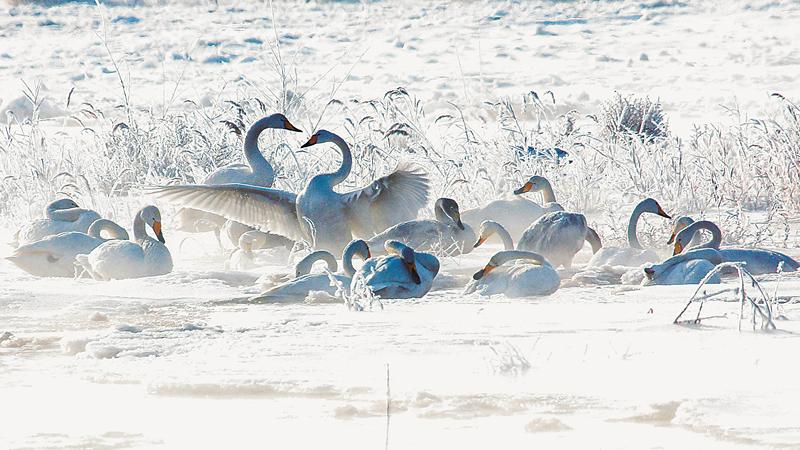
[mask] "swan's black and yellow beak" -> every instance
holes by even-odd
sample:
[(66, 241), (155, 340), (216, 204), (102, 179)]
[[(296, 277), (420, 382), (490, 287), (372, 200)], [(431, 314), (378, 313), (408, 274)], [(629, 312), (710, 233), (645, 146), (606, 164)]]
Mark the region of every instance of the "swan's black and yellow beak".
[(315, 134), (311, 136), (311, 137), (305, 144), (301, 145), (301, 148), (304, 148), (312, 146), (317, 144), (318, 140), (318, 138), (317, 134)]
[(676, 234), (674, 231), (670, 236), (669, 241), (668, 239), (667, 244), (672, 244), (674, 242), (676, 235)]
[(154, 220), (152, 227), (155, 234), (158, 239), (161, 243), (165, 243), (165, 239), (162, 233), (162, 229), (161, 222), (157, 220), (155, 222)]
[(453, 217), (459, 229), (464, 230), (465, 230), (465, 226), (461, 220), (460, 214), (457, 210), (453, 212)]
[(531, 191), (531, 190), (533, 186), (531, 182), (529, 181), (530, 182), (526, 182), (523, 186), (516, 190), (514, 192), (515, 195), (519, 195)]
[(412, 280), (415, 284), (421, 284), (421, 280), (419, 275), (417, 271), (415, 263), (410, 261), (406, 261), (405, 264), (411, 276)]
[(674, 245), (674, 249), (673, 256), (676, 255), (680, 254), (683, 250), (683, 246), (680, 242), (676, 241), (675, 241)]
[(644, 269), (645, 275), (648, 279), (652, 279), (653, 276), (655, 272), (653, 268), (651, 267), (647, 267)]
[(481, 235), (475, 244), (474, 244), (473, 248), (476, 248), (483, 244), (487, 239), (487, 237), (482, 236)]
[(669, 219), (673, 218), (663, 210), (659, 204), (657, 214), (662, 217)]
[(284, 129), (295, 132), (301, 132), (303, 131), (299, 129), (289, 122), (288, 119), (284, 119)]
[(479, 280), (489, 274), (496, 266), (495, 266), (491, 264), (487, 264), (484, 268), (480, 270), (473, 275), (473, 279), (475, 280)]

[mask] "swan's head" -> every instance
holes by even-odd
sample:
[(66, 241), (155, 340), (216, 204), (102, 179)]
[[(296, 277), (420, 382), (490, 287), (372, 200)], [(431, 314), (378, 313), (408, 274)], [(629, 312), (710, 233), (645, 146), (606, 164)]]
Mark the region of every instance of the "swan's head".
[[(675, 220), (671, 234), (667, 244), (673, 244), (678, 234), (683, 230), (695, 222), (691, 217), (686, 216), (682, 216)], [(685, 245), (686, 243), (681, 244)]]
[(337, 135), (329, 131), (323, 129), (318, 131), (310, 137), (310, 138), (305, 144), (301, 145), (301, 148), (304, 148), (323, 143), (329, 142), (333, 142), (338, 139), (341, 139)]
[(514, 194), (518, 195), (532, 191), (537, 192), (543, 190), (550, 185), (549, 181), (545, 178), (541, 176), (532, 176), (523, 186), (515, 190)]
[(495, 221), (487, 220), (482, 222), (480, 226), (478, 239), (472, 248), (476, 248), (483, 244), (486, 240), (498, 231), (501, 225)]
[(655, 199), (651, 198), (647, 198), (640, 203), (642, 207), (644, 212), (655, 214), (668, 219), (671, 219), (671, 216), (664, 211), (660, 205)]
[(674, 235), (674, 242), (673, 255), (677, 255), (683, 252), (684, 250), (689, 244), (694, 236), (694, 230), (686, 227), (681, 230), (681, 231)]
[(459, 207), (456, 201), (452, 199), (448, 198), (438, 198), (435, 204), (435, 209), (439, 210), (452, 220), (461, 230), (465, 230), (465, 227), (461, 219)]
[(645, 277), (649, 280), (651, 280), (654, 278), (656, 271), (654, 267), (653, 266), (649, 266), (644, 268)]
[(473, 280), (479, 280), (483, 278), (500, 265), (503, 263), (497, 260), (497, 255), (494, 255), (489, 261), (484, 267), (484, 268), (473, 274)]
[(387, 252), (395, 255), (400, 256), (412, 279), (415, 284), (419, 284), (422, 282), (416, 267), (415, 254), (413, 249), (398, 241), (389, 240), (384, 245)]
[(68, 209), (79, 208), (79, 205), (73, 200), (68, 198), (64, 198), (51, 202), (46, 209), (51, 210), (64, 210)]
[(140, 218), (148, 225), (151, 227), (157, 238), (162, 243), (166, 243), (162, 231), (162, 224), (160, 211), (156, 206), (150, 205), (143, 208), (139, 213)]
[(242, 234), (238, 241), (238, 246), (247, 254), (251, 253), (253, 250), (262, 248), (266, 242), (266, 236), (263, 232), (256, 230), (252, 230)]
[(302, 132), (302, 131), (290, 123), (288, 119), (282, 114), (277, 113), (271, 115), (264, 118), (265, 124), (268, 128), (278, 129), (282, 129), (290, 131), (298, 132)]

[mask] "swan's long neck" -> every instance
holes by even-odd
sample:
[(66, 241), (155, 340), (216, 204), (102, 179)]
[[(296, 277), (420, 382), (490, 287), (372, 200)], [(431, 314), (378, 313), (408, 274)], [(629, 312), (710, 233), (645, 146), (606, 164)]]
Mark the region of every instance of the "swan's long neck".
[(534, 252), (515, 250), (505, 251), (496, 253), (492, 259), (498, 266), (514, 260), (527, 260), (532, 261), (540, 265), (550, 265), (548, 261), (541, 255)]
[(627, 230), (627, 235), (629, 247), (637, 249), (643, 249), (638, 239), (637, 232), (638, 223), (641, 216), (644, 213), (645, 205), (643, 202), (638, 204), (632, 213), (629, 222)]
[(434, 207), (434, 214), (437, 221), (448, 224), (454, 221), (446, 213), (440, 204), (437, 202)]
[(133, 230), (134, 238), (136, 241), (140, 241), (151, 238), (147, 234), (145, 226), (145, 222), (141, 215), (137, 213), (134, 219), (133, 226)]
[(364, 259), (368, 258), (367, 257), (367, 253), (366, 255), (363, 250), (363, 246), (357, 244), (357, 240), (347, 246), (344, 251), (343, 256), (343, 269), (346, 276), (351, 277), (355, 276), (356, 270), (353, 265), (353, 258), (357, 255)]
[(556, 202), (555, 195), (551, 185), (548, 180), (543, 180), (543, 186), (541, 191), (543, 198), (543, 203), (552, 203)]
[(668, 268), (678, 264), (694, 260), (703, 259), (707, 260), (713, 264), (717, 265), (723, 262), (721, 254), (716, 249), (710, 248), (703, 248), (676, 255), (669, 258), (665, 261), (658, 265), (665, 270)]
[(328, 270), (335, 273), (338, 269), (338, 264), (334, 256), (329, 252), (322, 250), (311, 253), (297, 263), (295, 267), (296, 275), (299, 276), (310, 273), (314, 263), (321, 260), (326, 262)]
[(270, 186), (274, 183), (275, 173), (273, 167), (266, 159), (261, 152), (258, 146), (258, 139), (260, 135), (265, 129), (274, 128), (270, 122), (270, 116), (259, 120), (252, 125), (245, 136), (244, 145), (244, 152), (247, 163), (255, 173), (261, 174), (264, 180), (265, 185)]
[(347, 143), (340, 137), (336, 135), (333, 135), (330, 141), (336, 145), (340, 150), (342, 154), (342, 162), (338, 170), (326, 175), (332, 186), (337, 185), (344, 181), (350, 173), (352, 166), (352, 153)]
[(128, 239), (128, 234), (126, 230), (111, 220), (105, 219), (98, 219), (92, 223), (88, 230), (87, 234), (93, 237), (103, 239), (102, 232), (105, 231), (110, 235), (111, 239)]
[(722, 241), (722, 236), (720, 228), (712, 222), (703, 220), (696, 222), (687, 227), (684, 232), (690, 236), (694, 236), (699, 230), (703, 229), (709, 231), (712, 235), (711, 241), (689, 248), (692, 250), (701, 249), (719, 249)]
[(502, 241), (504, 248), (504, 250), (508, 251), (510, 250), (514, 250), (514, 246), (513, 239), (507, 229), (500, 224), (495, 222), (492, 226), (494, 232), (499, 236)]
[(70, 222), (74, 222), (78, 220), (82, 214), (88, 210), (80, 208), (61, 209), (57, 209), (47, 208), (46, 213), (47, 217), (53, 220)]

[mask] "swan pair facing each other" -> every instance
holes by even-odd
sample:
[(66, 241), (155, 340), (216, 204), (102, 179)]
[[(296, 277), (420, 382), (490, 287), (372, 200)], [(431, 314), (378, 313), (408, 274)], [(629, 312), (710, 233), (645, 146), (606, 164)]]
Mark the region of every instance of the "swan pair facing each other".
[(342, 153), (342, 163), (337, 171), (316, 175), (309, 180), (304, 190), (298, 194), (277, 189), (242, 184), (163, 186), (149, 189), (151, 193), (164, 199), (209, 212), (256, 227), (260, 227), (295, 240), (307, 240), (317, 249), (327, 250), (337, 254), (355, 237), (368, 238), (398, 223), (416, 218), (418, 212), (427, 202), (430, 188), (427, 176), (420, 169), (401, 163), (395, 171), (374, 181), (367, 187), (344, 193), (334, 192), (334, 187), (342, 183), (350, 174), (352, 167), (352, 154), (346, 142), (336, 134), (321, 129), (304, 144), (303, 148), (328, 142), (336, 145)]
[[(253, 123), (245, 135), (243, 146), (243, 153), (246, 164), (232, 164), (219, 168), (212, 172), (202, 181), (201, 185), (217, 185), (235, 183), (269, 188), (273, 186), (275, 179), (275, 169), (264, 156), (258, 146), (258, 140), (263, 131), (270, 129), (279, 129), (297, 132), (302, 132), (289, 122), (283, 114), (272, 114)], [(176, 214), (176, 230), (185, 232), (196, 233), (213, 231), (221, 247), (220, 233), (224, 232), (232, 244), (237, 245), (240, 235), (252, 229), (229, 221), (223, 216), (208, 212), (190, 208), (181, 208)]]
[[(337, 270), (336, 259), (328, 251), (317, 251), (309, 255), (298, 263), (296, 278), (266, 291), (252, 300), (262, 302), (302, 301), (311, 291), (322, 291), (335, 296), (339, 286), (333, 285), (332, 280), (344, 287), (344, 294), (348, 295), (360, 288), (365, 288), (383, 299), (419, 298), (425, 295), (430, 289), (440, 267), (438, 259), (431, 254), (418, 252), (398, 241), (387, 241), (384, 248), (388, 255), (372, 257), (367, 242), (360, 240), (354, 240), (345, 248), (343, 256), (344, 274), (332, 273), (329, 277), (327, 273), (308, 273), (315, 261), (322, 260), (326, 262), (328, 271), (333, 272)], [(357, 271), (353, 265), (353, 259), (357, 255), (366, 261)]]

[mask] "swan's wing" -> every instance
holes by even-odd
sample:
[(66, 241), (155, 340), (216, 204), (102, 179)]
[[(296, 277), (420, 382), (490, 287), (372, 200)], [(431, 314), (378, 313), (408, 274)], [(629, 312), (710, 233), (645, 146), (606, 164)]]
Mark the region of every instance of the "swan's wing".
[(299, 241), (304, 238), (300, 230), (296, 212), (296, 194), (282, 190), (241, 184), (223, 184), (221, 185), (182, 185), (147, 187), (146, 192), (162, 199), (222, 216), (254, 227), (263, 228)]
[(398, 223), (415, 219), (420, 209), (427, 204), (430, 191), (430, 182), (425, 172), (418, 167), (407, 163), (401, 163), (393, 173), (377, 179), (368, 186), (361, 189), (342, 194), (344, 202), (348, 207), (350, 222), (355, 234), (360, 237), (368, 238)]

